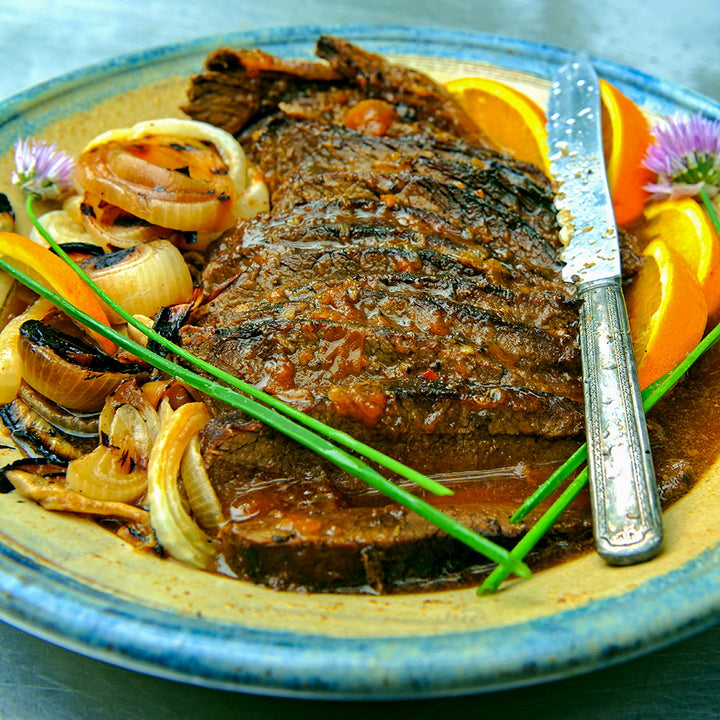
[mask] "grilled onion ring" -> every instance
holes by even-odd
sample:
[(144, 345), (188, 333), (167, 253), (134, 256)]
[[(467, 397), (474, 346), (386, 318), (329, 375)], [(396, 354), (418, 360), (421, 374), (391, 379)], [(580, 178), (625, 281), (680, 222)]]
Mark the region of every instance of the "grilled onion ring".
[[(225, 229), (233, 224), (237, 192), (245, 188), (246, 172), (244, 153), (232, 136), (218, 138), (218, 129), (207, 130), (202, 123), (191, 121), (170, 126), (165, 122), (143, 123), (127, 130), (112, 131), (94, 139), (78, 157), (76, 177), (80, 187), (105, 201), (153, 225), (183, 231), (208, 231)], [(225, 151), (226, 159), (217, 146), (232, 147), (237, 146), (232, 157)], [(193, 134), (187, 129), (183, 130), (187, 124), (191, 126)], [(232, 176), (228, 161), (233, 162)], [(239, 182), (233, 181), (236, 174)]]

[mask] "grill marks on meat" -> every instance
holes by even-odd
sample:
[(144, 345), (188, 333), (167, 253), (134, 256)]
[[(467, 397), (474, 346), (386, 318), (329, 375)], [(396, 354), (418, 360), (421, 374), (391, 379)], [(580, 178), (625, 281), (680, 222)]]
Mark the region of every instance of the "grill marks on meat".
[(450, 141), (429, 133), (417, 133), (399, 138), (361, 134), (342, 126), (316, 122), (297, 123), (286, 117), (274, 115), (244, 136), (247, 153), (254, 162), (263, 168), (273, 194), (287, 178), (295, 175), (303, 168), (307, 174), (343, 171), (350, 167), (356, 172), (413, 172), (445, 182), (472, 187), (473, 191), (506, 207), (531, 222), (537, 222), (539, 231), (556, 236), (557, 225), (552, 206), (552, 192), (548, 179), (533, 166), (512, 160), (457, 139)]
[(293, 189), (286, 190), (276, 204), (277, 212), (288, 212), (294, 207), (324, 198), (330, 199), (348, 197), (388, 206), (385, 214), (403, 214), (418, 224), (427, 224), (433, 232), (442, 235), (450, 235), (465, 225), (465, 235), (475, 243), (488, 246), (489, 252), (503, 262), (517, 267), (521, 265), (529, 271), (545, 273), (558, 270), (556, 249), (517, 214), (505, 210), (479, 196), (476, 192), (467, 188), (441, 182), (431, 177), (399, 173), (394, 175), (362, 174), (352, 171), (297, 176)]
[(453, 382), (475, 379), (505, 387), (526, 388), (534, 392), (560, 394), (576, 403), (581, 393), (573, 367), (552, 366), (542, 358), (529, 368), (508, 363), (502, 352), (483, 352), (467, 344), (402, 328), (355, 323), (320, 312), (292, 317), (295, 308), (291, 307), (289, 317), (276, 316), (254, 317), (245, 322), (229, 323), (221, 328), (187, 328), (184, 338), (197, 354), (213, 358), (218, 366), (272, 392), (318, 385), (347, 385), (371, 378), (409, 379), (423, 374)]
[[(186, 111), (238, 134), (251, 161), (263, 171), (271, 191), (271, 212), (241, 224), (212, 245), (203, 277), (206, 300), (181, 333), (190, 351), (311, 415), (428, 474), (449, 473), (457, 490), (451, 499), (427, 498), (472, 528), (510, 547), (525, 531), (506, 519), (522, 499), (578, 446), (582, 430), (582, 397), (577, 339), (578, 302), (559, 274), (557, 231), (549, 182), (538, 169), (489, 151), (478, 132), (442, 88), (429, 79), (335, 38), (320, 38), (317, 52), (327, 63), (283, 61), (256, 51), (218, 51), (207, 59), (207, 72), (194, 79)], [(398, 590), (414, 583), (467, 580), (484, 571), (483, 561), (460, 544), (270, 428), (218, 404), (202, 438), (207, 468), (229, 518), (219, 536), (229, 567), (241, 577), (279, 588)], [(364, 134), (343, 125), (347, 110), (368, 97), (393, 105), (395, 116), (385, 135)], [(560, 534), (583, 541), (588, 535), (587, 514), (582, 510), (568, 516)]]

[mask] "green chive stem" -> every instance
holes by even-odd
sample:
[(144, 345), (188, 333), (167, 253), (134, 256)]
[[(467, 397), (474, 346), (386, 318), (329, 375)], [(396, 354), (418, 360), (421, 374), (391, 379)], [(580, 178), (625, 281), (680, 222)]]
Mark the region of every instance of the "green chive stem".
[(530, 571), (522, 560), (515, 560), (507, 550), (464, 526), (416, 496), (397, 486), (358, 459), (348, 454), (325, 439), (287, 417), (227, 387), (183, 367), (147, 349), (105, 325), (70, 303), (62, 297), (16, 268), (0, 257), (0, 268), (91, 330), (96, 332), (160, 370), (183, 381), (190, 386), (219, 399), (276, 429), (319, 454), (342, 469), (362, 479), (373, 487), (427, 520), (473, 549), (523, 578), (530, 578)]
[[(563, 493), (519, 542), (510, 553), (517, 559), (524, 559), (527, 555), (571, 502), (575, 499), (587, 482), (587, 467), (571, 483)], [(643, 390), (643, 407), (647, 414), (657, 403), (685, 374), (694, 363), (706, 352), (720, 341), (720, 324), (717, 324), (680, 364)], [(511, 518), (512, 522), (523, 511), (522, 519), (568, 477), (580, 464), (574, 464), (581, 452), (587, 452), (585, 444), (579, 450), (527, 499)], [(478, 594), (489, 594), (495, 591), (510, 574), (505, 567), (497, 567), (485, 580), (478, 590)]]
[(553, 492), (567, 479), (569, 475), (586, 461), (587, 457), (587, 445), (583, 444), (570, 458), (552, 473), (550, 477), (535, 490), (523, 503), (510, 518), (510, 522), (517, 523), (523, 520), (527, 515)]
[(437, 495), (454, 495), (452, 490), (417, 471), (369, 446), (348, 434), (302, 412), (271, 395), (199, 358), (140, 322), (125, 310), (102, 290), (89, 276), (59, 245), (38, 220), (33, 209), (33, 195), (27, 197), (26, 209), (33, 224), (53, 249), (96, 294), (100, 298), (111, 307), (128, 323), (151, 339), (157, 342), (178, 356), (216, 378), (261, 401), (302, 424), (414, 483)]
[[(540, 519), (517, 544), (510, 553), (516, 560), (524, 559), (577, 496), (587, 483), (588, 477), (587, 468), (584, 468)], [(503, 581), (509, 576), (506, 566), (498, 566), (485, 580), (477, 591), (477, 595), (486, 595), (495, 592)]]
[(706, 187), (704, 185), (700, 191), (700, 196), (705, 209), (708, 216), (714, 226), (716, 232), (719, 238), (720, 236), (720, 220), (719, 220), (714, 206), (709, 197)]

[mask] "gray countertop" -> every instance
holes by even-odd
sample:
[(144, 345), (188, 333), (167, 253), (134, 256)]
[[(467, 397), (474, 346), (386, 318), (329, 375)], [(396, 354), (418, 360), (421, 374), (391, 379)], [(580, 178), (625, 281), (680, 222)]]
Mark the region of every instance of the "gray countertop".
[[(698, 0), (694, 2), (603, 0), (496, 0), (492, 2), (465, 0), (365, 0), (361, 2), (310, 0), (300, 3), (289, 0), (192, 2), (183, 0), (57, 0), (4, 0), (0, 3), (1, 99), (57, 75), (128, 52), (225, 32), (293, 25), (384, 24), (456, 28), (581, 49), (720, 99), (720, 12), (716, 0)], [(373, 705), (264, 698), (182, 685), (107, 665), (54, 646), (0, 622), (0, 717), (4, 720), (64, 719), (224, 718), (329, 717), (360, 718), (370, 713), (378, 719), (406, 713), (419, 720), (439, 716), (526, 718), (638, 720), (648, 718), (694, 720), (720, 717), (720, 628), (714, 628), (642, 658), (576, 678), (475, 697)]]

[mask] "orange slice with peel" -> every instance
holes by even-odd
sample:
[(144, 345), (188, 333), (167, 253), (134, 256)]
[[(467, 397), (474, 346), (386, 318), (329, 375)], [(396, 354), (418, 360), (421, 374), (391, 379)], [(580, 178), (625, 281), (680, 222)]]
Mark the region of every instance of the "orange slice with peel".
[(703, 337), (708, 317), (705, 296), (695, 275), (680, 255), (662, 240), (654, 240), (644, 249), (645, 262), (625, 294), (640, 388), (644, 388), (671, 370), (684, 359)]
[(720, 308), (720, 240), (712, 224), (700, 204), (690, 197), (649, 204), (645, 211), (646, 222), (639, 234), (647, 243), (657, 238), (665, 242), (680, 254), (696, 275), (705, 296), (709, 315), (713, 316)]
[(652, 181), (652, 173), (641, 164), (652, 141), (649, 123), (642, 111), (636, 104), (607, 81), (600, 79), (603, 144), (608, 182), (617, 224), (622, 227), (627, 227), (635, 223), (642, 217), (645, 204), (649, 195), (644, 186)]
[[(72, 304), (110, 328), (107, 316), (93, 292), (74, 272), (63, 260), (49, 250), (27, 238), (11, 232), (0, 232), (0, 254), (12, 262), (19, 269), (52, 289)], [(107, 354), (114, 354), (116, 345), (101, 335), (91, 331), (100, 346)]]
[(447, 82), (445, 87), (499, 151), (522, 161), (532, 163), (549, 176), (548, 152), (545, 114), (537, 104), (523, 93), (502, 82), (480, 77), (466, 77)]

